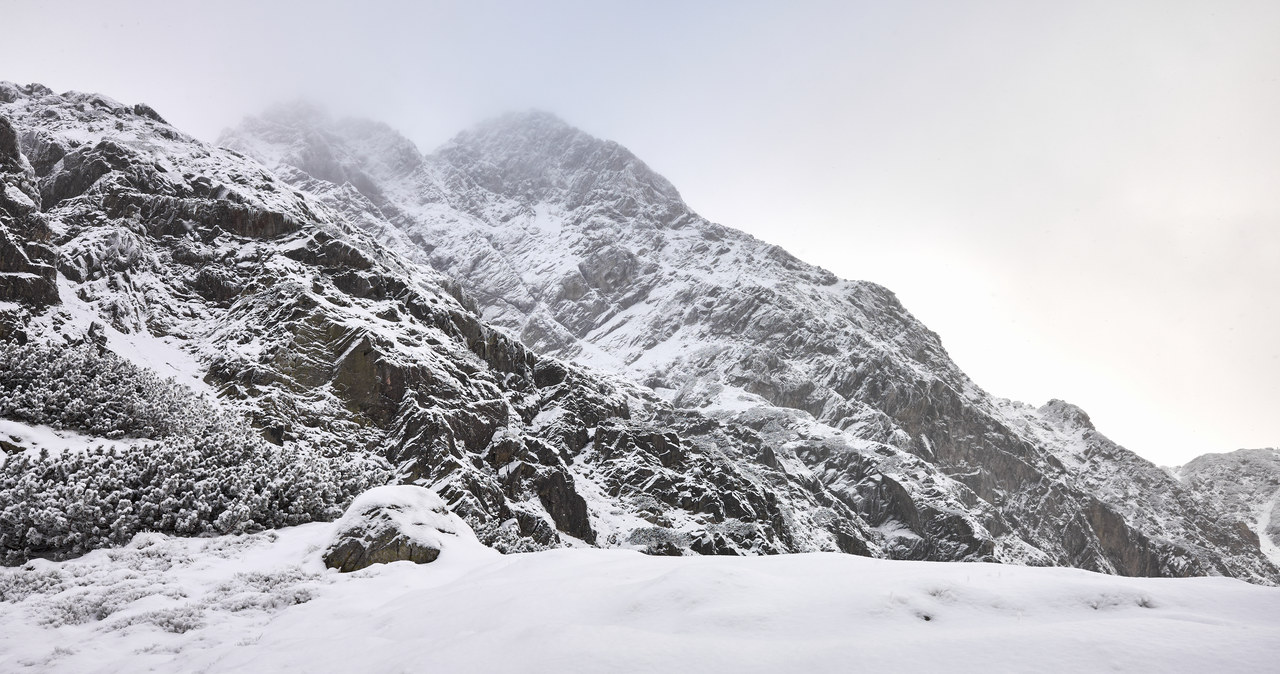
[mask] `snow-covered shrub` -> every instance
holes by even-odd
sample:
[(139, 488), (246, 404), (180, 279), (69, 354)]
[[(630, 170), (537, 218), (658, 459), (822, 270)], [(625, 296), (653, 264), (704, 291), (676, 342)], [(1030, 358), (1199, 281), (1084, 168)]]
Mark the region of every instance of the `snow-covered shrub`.
[(387, 480), (388, 474), (383, 464), (362, 456), (322, 457), (308, 449), (291, 445), (279, 447), (263, 441), (248, 428), (221, 429), (196, 437), (174, 437), (153, 443), (85, 452), (10, 456), (0, 467), (0, 564), (15, 564), (33, 556), (59, 558), (77, 555), (101, 546), (125, 544), (139, 531), (157, 531), (182, 535), (239, 533), (337, 518), (356, 495)]
[(240, 417), (222, 411), (175, 382), (159, 378), (93, 346), (59, 347), (31, 347), (31, 356), (12, 348), (0, 349), (0, 416), (112, 437), (133, 436), (156, 440), (81, 451), (22, 453), (0, 458), (0, 564), (18, 564), (32, 557), (66, 558), (108, 545), (122, 545), (142, 530), (191, 535), (247, 532), (337, 518), (356, 495), (389, 479), (386, 463), (359, 453), (324, 454), (295, 443), (277, 446), (267, 442)]
[(469, 524), (479, 540), (487, 546), (506, 554), (543, 551), (549, 548), (528, 537), (521, 535), (514, 520), (503, 522), (495, 520), (484, 521), (468, 520)]
[(190, 389), (135, 365), (90, 342), (68, 346), (33, 343), (22, 345), (9, 341), (0, 341), (0, 417), (73, 430), (109, 438), (158, 438), (194, 432), (208, 419), (206, 406), (199, 405)]

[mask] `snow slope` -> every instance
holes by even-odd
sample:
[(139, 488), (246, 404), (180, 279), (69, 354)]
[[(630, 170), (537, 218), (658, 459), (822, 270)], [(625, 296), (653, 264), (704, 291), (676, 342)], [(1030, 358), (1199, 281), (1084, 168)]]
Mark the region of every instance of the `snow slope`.
[(195, 540), (143, 533), (124, 549), (96, 551), (76, 561), (39, 562), (0, 571), (0, 670), (8, 672), (318, 672), (501, 671), (552, 672), (1003, 671), (1271, 672), (1280, 653), (1280, 590), (1223, 578), (1132, 579), (1069, 569), (958, 563), (888, 561), (830, 553), (741, 558), (648, 556), (623, 550), (567, 549), (502, 556), (479, 545), (451, 545), (435, 563), (419, 566), (403, 562), (343, 575), (324, 568), (319, 556), (333, 532), (333, 524), (312, 524), (260, 534)]

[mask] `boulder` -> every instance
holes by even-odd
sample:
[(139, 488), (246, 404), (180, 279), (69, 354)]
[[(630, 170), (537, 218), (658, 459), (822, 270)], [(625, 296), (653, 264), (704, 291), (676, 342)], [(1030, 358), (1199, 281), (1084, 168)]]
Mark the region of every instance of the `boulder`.
[(423, 564), (435, 561), (443, 551), (456, 547), (482, 548), (469, 526), (449, 510), (445, 503), (436, 493), (421, 487), (406, 485), (390, 485), (372, 489), (357, 497), (336, 525), (332, 542), (323, 554), (325, 565), (343, 572), (351, 572), (376, 564), (405, 561)]

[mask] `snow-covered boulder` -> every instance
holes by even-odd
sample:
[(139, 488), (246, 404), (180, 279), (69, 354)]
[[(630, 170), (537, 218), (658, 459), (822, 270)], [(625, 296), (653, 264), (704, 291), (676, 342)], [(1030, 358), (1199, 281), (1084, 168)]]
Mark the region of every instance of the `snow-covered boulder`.
[(420, 564), (434, 562), (443, 551), (453, 546), (482, 547), (474, 533), (462, 519), (452, 513), (437, 494), (425, 488), (407, 485), (390, 485), (375, 488), (359, 495), (336, 525), (332, 541), (324, 554), (325, 565), (343, 572), (355, 571), (375, 564), (408, 561)]

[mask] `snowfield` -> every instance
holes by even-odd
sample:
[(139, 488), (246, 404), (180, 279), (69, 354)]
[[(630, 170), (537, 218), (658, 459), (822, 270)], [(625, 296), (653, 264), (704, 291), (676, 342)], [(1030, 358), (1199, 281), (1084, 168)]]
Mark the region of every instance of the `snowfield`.
[(656, 557), (623, 550), (567, 549), (502, 556), (476, 543), (452, 544), (435, 563), (420, 566), (401, 562), (343, 575), (323, 567), (320, 556), (335, 526), (321, 523), (250, 535), (197, 539), (141, 534), (126, 548), (101, 550), (66, 563), (39, 561), (0, 571), (0, 671), (113, 672), (620, 672), (624, 671), (779, 672), (919, 671), (980, 672), (1034, 671), (1273, 672), (1280, 659), (1280, 590), (1224, 578), (1162, 579), (1123, 578), (1064, 568), (1032, 568), (990, 564), (887, 561), (830, 553), (753, 557)]

